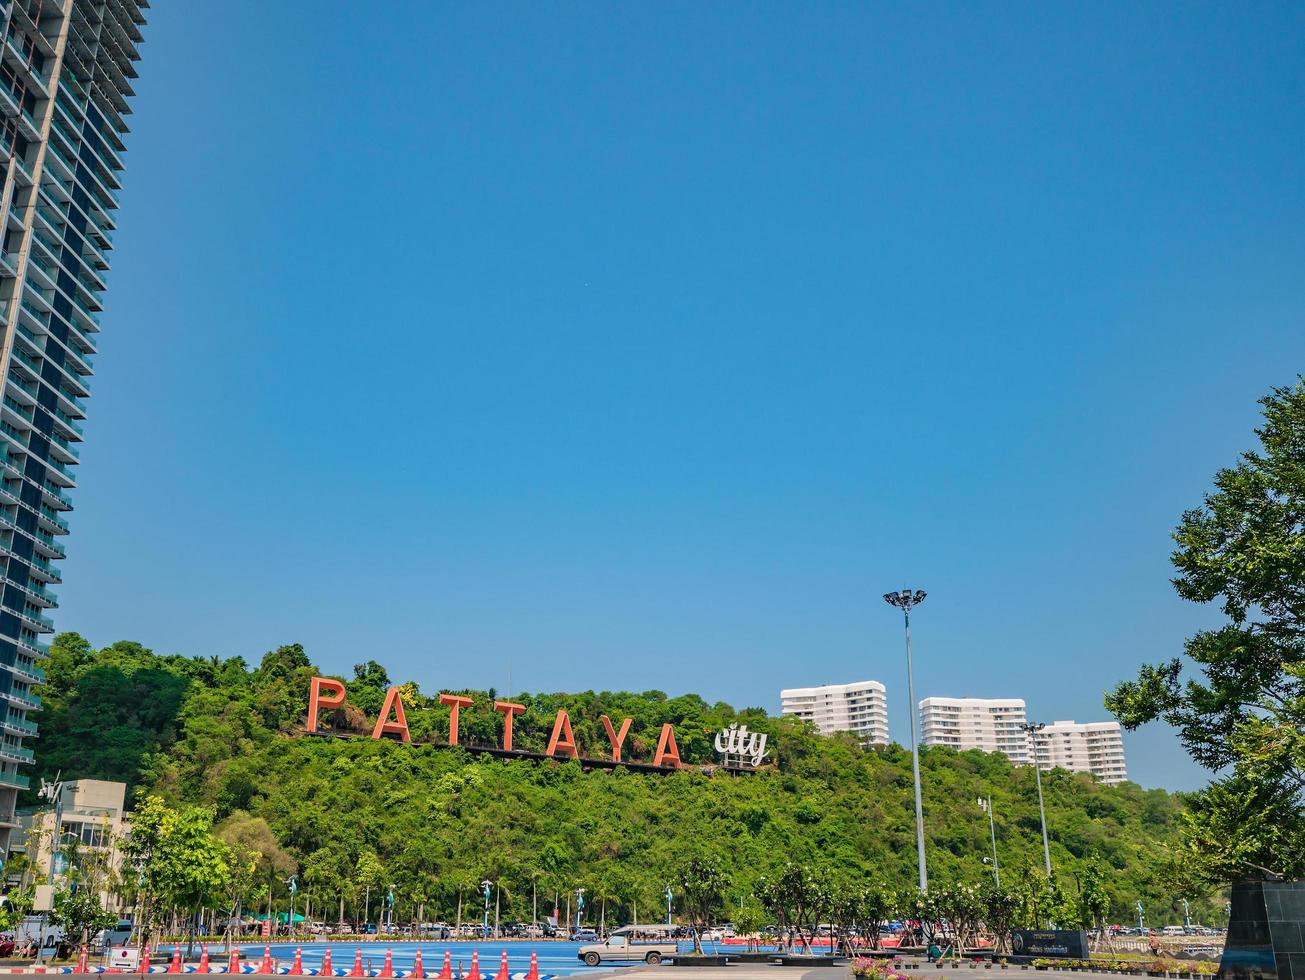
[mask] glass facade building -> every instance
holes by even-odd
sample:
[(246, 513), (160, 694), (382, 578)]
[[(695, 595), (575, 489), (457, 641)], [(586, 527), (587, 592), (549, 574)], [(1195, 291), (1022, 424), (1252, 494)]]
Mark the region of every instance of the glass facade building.
[(28, 782), (36, 725), (27, 717), (41, 706), (32, 688), (41, 683), (60, 571), (77, 464), (111, 250), (132, 87), (148, 0), (0, 0), (0, 160), (4, 183), (0, 202), (5, 234), (0, 259), (0, 317), (3, 321), (0, 368), (5, 380), (0, 413), (0, 803), (0, 855), (6, 854), (17, 823), (14, 800)]

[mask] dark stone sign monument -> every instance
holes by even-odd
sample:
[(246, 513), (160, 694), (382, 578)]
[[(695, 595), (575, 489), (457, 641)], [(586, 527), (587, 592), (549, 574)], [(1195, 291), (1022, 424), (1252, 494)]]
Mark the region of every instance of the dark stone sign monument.
[[(1011, 949), (1013, 954), (1017, 956), (1056, 958), (1085, 959), (1089, 957), (1087, 932), (1079, 930), (1013, 930), (1011, 937)], [(1305, 980), (1304, 975), (1299, 980)]]
[(1231, 909), (1227, 938), (1218, 976), (1220, 980), (1305, 980), (1305, 881), (1245, 881), (1232, 884)]

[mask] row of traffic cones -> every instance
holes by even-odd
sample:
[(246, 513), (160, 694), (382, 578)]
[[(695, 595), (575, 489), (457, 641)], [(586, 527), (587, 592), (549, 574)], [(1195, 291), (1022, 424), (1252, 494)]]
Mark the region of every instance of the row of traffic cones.
[[(357, 947), (353, 967), (345, 976), (349, 978), (362, 978), (372, 976), (363, 966), (361, 948)], [(441, 972), (430, 980), (454, 980), (450, 951), (445, 949)], [(387, 947), (383, 965), (376, 978), (395, 978), (392, 950)], [(263, 959), (256, 972), (262, 975), (276, 975), (269, 944), (265, 949)], [(305, 976), (301, 947), (296, 947), (292, 965), (286, 973), (290, 976)], [(185, 972), (179, 945), (174, 950), (166, 974), (180, 974)], [(460, 980), (484, 980), (479, 968), (478, 951), (473, 950), (470, 971)], [(226, 970), (227, 975), (236, 975), (241, 972), (238, 948), (232, 947)], [(410, 977), (416, 980), (426, 980), (420, 947), (418, 948)], [(506, 949), (501, 953), (500, 968), (492, 980), (511, 980), (508, 965), (508, 955)], [(326, 947), (319, 975), (334, 976), (330, 946)], [(207, 945), (203, 945), (197, 973), (206, 974), (210, 973), (210, 961)], [(536, 952), (532, 951), (529, 970), (523, 980), (540, 980)], [(75, 973), (84, 974), (89, 972), (87, 948), (83, 945)], [(140, 972), (149, 973), (149, 949), (145, 947)]]

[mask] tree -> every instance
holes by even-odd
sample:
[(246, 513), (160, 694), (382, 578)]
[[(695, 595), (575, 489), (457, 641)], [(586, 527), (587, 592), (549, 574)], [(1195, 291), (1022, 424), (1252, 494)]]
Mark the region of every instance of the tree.
[(789, 934), (796, 933), (804, 948), (809, 951), (811, 946), (810, 937), (814, 935), (821, 913), (827, 909), (829, 902), (829, 891), (805, 866), (789, 861), (775, 876), (764, 876), (757, 882), (756, 895), (763, 905), (776, 919), (782, 931)]
[(236, 810), (215, 829), (216, 836), (226, 847), (227, 876), (225, 886), (229, 915), (229, 933), (231, 920), (239, 917), (248, 903), (252, 904), (265, 894), (270, 898), (275, 882), (298, 871), (298, 864), (283, 848), (265, 818)]
[(984, 923), (993, 935), (996, 953), (1006, 952), (1011, 931), (1020, 908), (1020, 899), (1014, 891), (1006, 886), (1000, 886), (990, 881), (983, 887), (982, 895)]
[(1186, 600), (1219, 606), (1227, 620), (1223, 626), (1195, 633), (1185, 644), (1185, 654), (1200, 676), (1189, 675), (1181, 658), (1142, 667), (1136, 680), (1118, 684), (1105, 703), (1129, 730), (1159, 718), (1175, 726), (1185, 747), (1199, 764), (1221, 775), (1195, 798), (1186, 822), (1185, 864), (1192, 880), (1216, 885), (1251, 874), (1305, 875), (1305, 380), (1292, 386), (1277, 388), (1261, 400), (1264, 424), (1255, 431), (1261, 445), (1215, 475), (1215, 488), (1200, 506), (1186, 512), (1174, 534), (1175, 590)]
[(756, 948), (757, 936), (761, 929), (767, 924), (768, 918), (764, 910), (755, 902), (746, 900), (732, 908), (731, 917), (736, 934), (746, 938), (749, 952)]
[(893, 891), (881, 883), (872, 883), (864, 885), (860, 891), (856, 912), (857, 926), (862, 937), (869, 937), (873, 949), (880, 948), (880, 934), (894, 917), (900, 900)]
[(0, 932), (10, 932), (30, 914), (34, 905), (35, 895), (35, 885), (28, 885), (13, 890), (0, 897)]
[(179, 811), (171, 808), (158, 796), (149, 796), (139, 805), (133, 815), (132, 831), (124, 844), (124, 855), (136, 868), (143, 897), (143, 935), (148, 935), (155, 909), (154, 901), (163, 901), (189, 914), (190, 945), (193, 952), (195, 918), (204, 905), (220, 896), (230, 873), (227, 863), (230, 850), (211, 833), (212, 811), (202, 807), (189, 807)]
[(364, 892), (364, 904), (363, 917), (364, 921), (370, 921), (370, 899), (372, 890), (379, 890), (383, 882), (385, 870), (378, 857), (374, 851), (367, 850), (360, 853), (354, 872), (354, 879), (355, 887)]
[(115, 924), (118, 918), (116, 914), (105, 909), (95, 891), (88, 887), (78, 888), (75, 883), (56, 892), (50, 913), (50, 921), (64, 930), (65, 935), (82, 944), (88, 943), (93, 935)]
[(731, 881), (712, 860), (700, 857), (690, 860), (680, 868), (677, 878), (683, 906), (694, 928), (694, 951), (702, 954), (701, 934), (710, 922), (711, 913), (721, 902), (724, 894), (729, 887)]
[(983, 917), (984, 903), (981, 888), (972, 885), (958, 884), (935, 889), (932, 893), (932, 903), (937, 919), (946, 921), (958, 953), (963, 953), (965, 948), (973, 943)]

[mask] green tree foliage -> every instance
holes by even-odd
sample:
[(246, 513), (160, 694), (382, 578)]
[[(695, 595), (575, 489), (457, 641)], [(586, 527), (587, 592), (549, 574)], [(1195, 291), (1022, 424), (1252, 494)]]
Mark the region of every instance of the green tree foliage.
[[(807, 934), (836, 894), (845, 900), (872, 882), (886, 894), (914, 892), (915, 853), (910, 754), (897, 745), (868, 751), (846, 736), (821, 737), (798, 720), (657, 691), (520, 695), (528, 710), (516, 719), (517, 745), (543, 751), (558, 708), (569, 710), (583, 755), (602, 756), (610, 750), (600, 716), (635, 719), (623, 751), (626, 759), (650, 760), (663, 722), (673, 723), (686, 767), (668, 775), (586, 768), (576, 762), (509, 761), (478, 754), (475, 745), (498, 745), (503, 720), (485, 691), (462, 714), (462, 748), (445, 749), (448, 708), (410, 684), (401, 686), (415, 744), (367, 738), (375, 718), (361, 704), (379, 703), (392, 679), (366, 662), (348, 683), (348, 709), (321, 715), (338, 736), (304, 737), (309, 679), (317, 672), (301, 646), (288, 645), (247, 661), (155, 655), (137, 645), (120, 643), (96, 652), (76, 634), (62, 634), (54, 645), (63, 651), (36, 748), (39, 768), (52, 773), (61, 758), (65, 778), (124, 778), (139, 789), (128, 858), (142, 897), (142, 917), (157, 923), (167, 911), (271, 904), (278, 913), (288, 908), (285, 878), (299, 867), (299, 910), (310, 904), (315, 918), (360, 921), (393, 886), (398, 920), (423, 911), (428, 920), (480, 919), (479, 881), (494, 881), (504, 921), (530, 920), (535, 882), (542, 914), (583, 886), (595, 919), (627, 921), (665, 907), (664, 892), (688, 854), (710, 862), (731, 880), (727, 905), (752, 902)], [(938, 886), (980, 883), (990, 876), (987, 820), (972, 800), (992, 794), (1003, 880), (1042, 860), (1034, 773), (998, 755), (934, 748), (921, 753), (929, 872)], [(1053, 861), (1066, 874), (1099, 853), (1113, 921), (1126, 921), (1139, 898), (1151, 909), (1169, 908), (1173, 897), (1157, 883), (1158, 845), (1177, 838), (1183, 812), (1175, 796), (1131, 785), (1105, 786), (1086, 775), (1057, 771), (1043, 775)], [(73, 720), (101, 704), (89, 679), (130, 663), (133, 678), (152, 678), (143, 698), (176, 694), (128, 771), (99, 752), (97, 725)], [(769, 735), (775, 761), (753, 776), (711, 771), (713, 734), (733, 721)], [(183, 819), (205, 872), (189, 884), (167, 869)], [(802, 871), (803, 908), (763, 901), (763, 886), (787, 875)], [(251, 877), (243, 869), (255, 853), (259, 871)], [(859, 922), (877, 918), (862, 907)]]
[(157, 796), (150, 796), (141, 801), (132, 816), (132, 832), (123, 843), (123, 855), (138, 874), (143, 901), (142, 919), (146, 936), (159, 906), (185, 911), (193, 919), (201, 908), (220, 905), (225, 892), (229, 890), (232, 871), (229, 861), (232, 850), (212, 833), (212, 810), (206, 807), (192, 805), (174, 809)]
[(0, 898), (0, 932), (8, 932), (14, 930), (33, 909), (35, 898), (35, 885), (28, 884), (18, 888), (12, 889)]
[(730, 879), (712, 860), (696, 856), (681, 866), (676, 877), (682, 901), (682, 906), (694, 928), (694, 944), (696, 952), (702, 953), (701, 933), (711, 922), (714, 914), (723, 901), (724, 895), (730, 884)]
[(1262, 400), (1264, 424), (1255, 431), (1261, 446), (1215, 476), (1215, 488), (1199, 507), (1185, 513), (1175, 533), (1175, 588), (1185, 600), (1219, 606), (1227, 621), (1223, 626), (1195, 633), (1185, 644), (1187, 658), (1200, 676), (1187, 672), (1182, 659), (1142, 667), (1136, 680), (1120, 684), (1106, 699), (1107, 706), (1130, 729), (1159, 718), (1177, 727), (1183, 743), (1196, 761), (1220, 775), (1211, 787), (1197, 796), (1185, 817), (1187, 834), (1178, 861), (1194, 880), (1213, 884), (1269, 872), (1296, 877), (1305, 876), (1305, 381), (1292, 387), (1276, 389)]
[(115, 924), (118, 918), (116, 913), (105, 910), (97, 892), (90, 888), (65, 887), (57, 891), (54, 897), (49, 917), (53, 924), (62, 928), (67, 936), (74, 941), (85, 944), (98, 932)]

